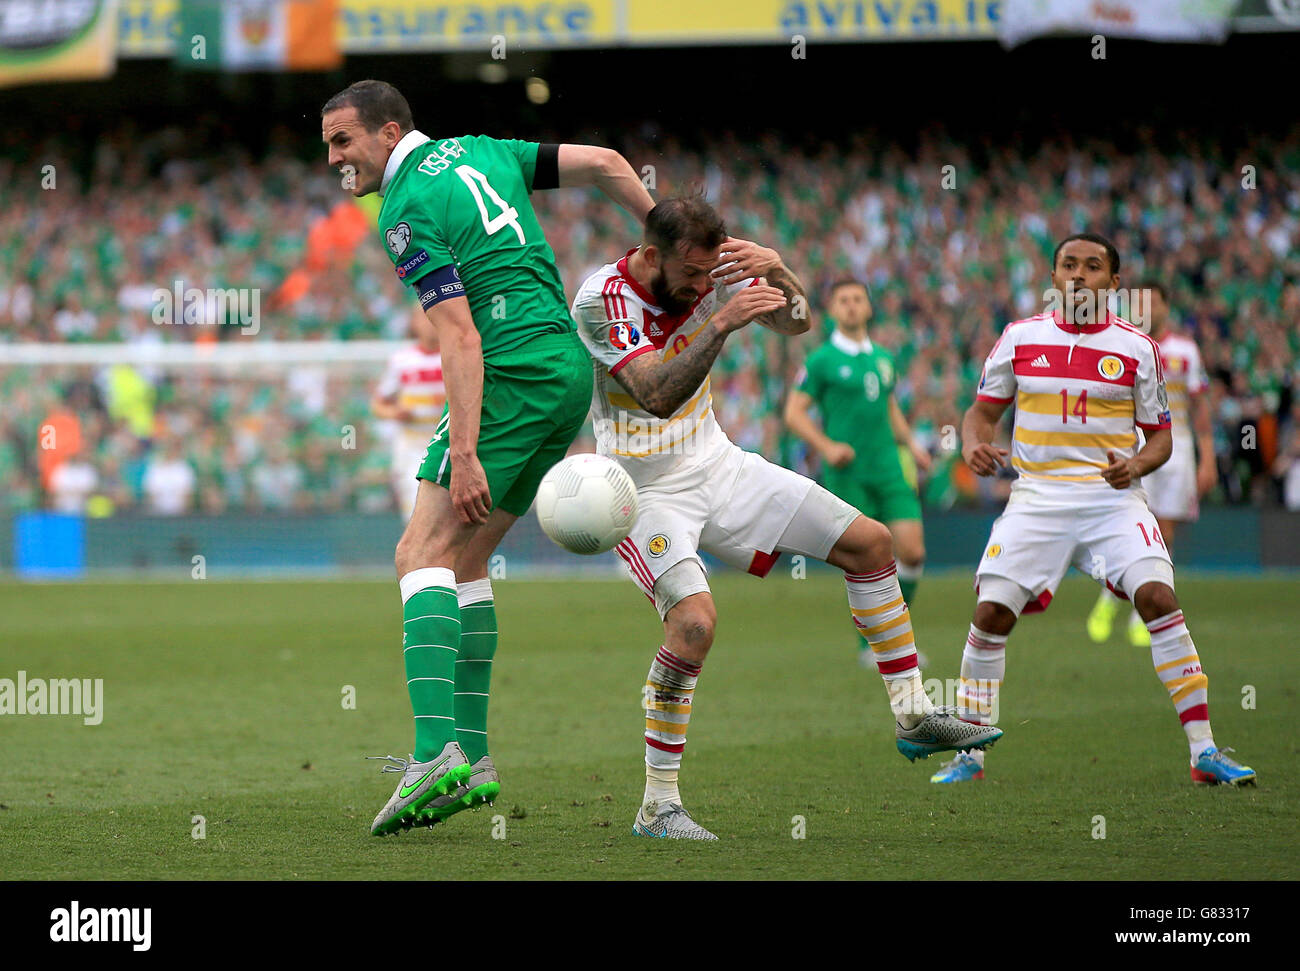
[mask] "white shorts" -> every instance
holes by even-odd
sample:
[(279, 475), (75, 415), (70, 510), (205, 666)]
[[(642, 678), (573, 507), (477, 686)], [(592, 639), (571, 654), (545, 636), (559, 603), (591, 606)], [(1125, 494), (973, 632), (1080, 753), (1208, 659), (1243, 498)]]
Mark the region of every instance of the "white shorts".
[(1122, 597), (1130, 598), (1135, 590), (1150, 579), (1172, 584), (1172, 564), (1154, 517), (1139, 493), (1115, 494), (1113, 500), (1066, 508), (1011, 502), (992, 527), (989, 540), (976, 571), (975, 588), (978, 593), (981, 577), (1000, 577), (1028, 590), (1029, 598), (1023, 609), (1027, 614), (1045, 610), (1071, 564)]
[[(699, 551), (709, 552), (729, 565), (760, 577), (768, 575), (781, 552), (800, 553), (824, 560), (859, 512), (805, 477), (730, 444), (704, 465), (660, 477), (638, 491), (639, 515), (631, 534), (615, 548), (638, 587), (655, 603), (655, 583), (675, 565), (691, 559), (701, 568), (688, 574), (698, 579), (704, 573)], [(661, 616), (688, 592), (704, 592), (708, 585), (699, 579), (669, 598), (657, 598)], [(805, 506), (796, 530), (790, 527)]]
[(427, 444), (416, 447), (400, 444), (395, 445), (393, 450), (390, 480), (398, 503), (398, 511), (404, 523), (409, 521), (414, 509), (419, 482), (416, 476), (427, 452)]
[(1176, 444), (1173, 454), (1165, 464), (1143, 477), (1141, 483), (1148, 496), (1149, 507), (1156, 518), (1185, 522), (1196, 521), (1199, 513), (1196, 478), (1196, 466), (1194, 449), (1189, 443), (1185, 449)]

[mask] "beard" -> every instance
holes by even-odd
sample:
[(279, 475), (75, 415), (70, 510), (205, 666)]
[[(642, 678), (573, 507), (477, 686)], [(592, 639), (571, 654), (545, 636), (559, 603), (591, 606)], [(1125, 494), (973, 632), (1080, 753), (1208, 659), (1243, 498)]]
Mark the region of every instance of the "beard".
[(694, 303), (695, 297), (693, 292), (689, 300), (677, 295), (667, 287), (666, 275), (660, 270), (650, 282), (650, 291), (655, 300), (657, 305), (670, 315), (678, 316), (687, 312)]

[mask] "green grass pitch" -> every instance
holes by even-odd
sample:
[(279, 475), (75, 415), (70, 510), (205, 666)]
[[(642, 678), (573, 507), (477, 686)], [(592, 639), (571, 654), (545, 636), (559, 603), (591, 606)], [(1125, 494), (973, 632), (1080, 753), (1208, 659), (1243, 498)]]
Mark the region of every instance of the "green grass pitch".
[[(1181, 579), (1178, 589), (1207, 671), (1216, 739), (1260, 772), (1258, 789), (1199, 788), (1190, 783), (1182, 733), (1145, 650), (1127, 647), (1121, 623), (1109, 645), (1089, 644), (1082, 623), (1097, 588), (1078, 576), (1067, 579), (1048, 613), (1024, 620), (1010, 641), (1001, 722), (1007, 733), (990, 755), (985, 781), (952, 788), (927, 783), (940, 758), (910, 764), (896, 752), (885, 693), (877, 675), (857, 667), (841, 581), (831, 572), (796, 580), (778, 571), (764, 582), (731, 574), (716, 578), (719, 633), (698, 690), (682, 780), (687, 806), (721, 841), (707, 844), (647, 840), (629, 833), (643, 785), (641, 686), (660, 633), (655, 612), (629, 582), (497, 582), (500, 646), (490, 726), (504, 791), (496, 806), (462, 814), (439, 827), (376, 840), (367, 828), (396, 783), (362, 755), (407, 754), (413, 735), (400, 658), (400, 606), (395, 582), (354, 582), (0, 585), (0, 678), (104, 678), (104, 718), (94, 727), (73, 716), (0, 715), (0, 879), (466, 879), (755, 879), (1294, 879), (1300, 876), (1295, 698), (1299, 678), (1294, 579)], [(973, 601), (968, 576), (923, 581), (913, 614), (929, 677), (955, 678)], [(195, 815), (205, 817), (206, 838), (193, 839)], [(345, 685), (355, 689), (355, 710), (343, 707)]]

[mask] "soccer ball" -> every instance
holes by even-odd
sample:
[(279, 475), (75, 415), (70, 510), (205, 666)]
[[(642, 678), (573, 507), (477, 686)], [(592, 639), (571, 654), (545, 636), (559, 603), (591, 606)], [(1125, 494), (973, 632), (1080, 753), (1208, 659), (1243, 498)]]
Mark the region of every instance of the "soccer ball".
[(536, 502), (537, 514), (542, 529), (551, 540), (573, 553), (589, 555), (607, 552), (626, 538), (636, 522), (638, 507), (636, 487), (627, 472), (614, 460), (606, 456), (584, 453), (566, 457), (548, 471), (539, 485)]

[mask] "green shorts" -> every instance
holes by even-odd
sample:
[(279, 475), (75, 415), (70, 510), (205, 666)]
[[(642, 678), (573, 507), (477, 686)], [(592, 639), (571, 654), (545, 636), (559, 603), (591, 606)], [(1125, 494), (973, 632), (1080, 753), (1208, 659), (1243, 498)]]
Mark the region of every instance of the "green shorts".
[[(492, 505), (516, 516), (525, 515), (532, 503), (543, 475), (564, 456), (582, 427), (591, 406), (593, 387), (593, 368), (589, 356), (576, 334), (549, 335), (534, 340), (525, 352), (485, 362), (483, 394), (477, 455), (487, 477)], [(449, 447), (449, 416), (446, 407), (417, 475), (449, 489), (452, 472)]]
[(832, 493), (852, 505), (869, 518), (885, 523), (901, 520), (921, 520), (921, 506), (916, 489), (906, 481), (903, 475), (873, 481), (860, 479), (838, 474), (839, 470), (828, 470), (825, 474), (823, 484)]

